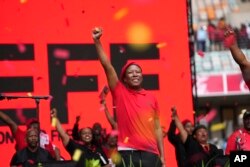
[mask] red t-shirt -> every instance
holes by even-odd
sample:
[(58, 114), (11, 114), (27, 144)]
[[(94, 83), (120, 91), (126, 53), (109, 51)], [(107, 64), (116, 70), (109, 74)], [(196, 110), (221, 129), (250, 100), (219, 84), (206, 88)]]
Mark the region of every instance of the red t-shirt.
[(132, 90), (127, 88), (119, 81), (115, 88), (112, 92), (113, 98), (116, 106), (117, 122), (119, 135), (118, 136), (118, 146), (132, 148), (137, 150), (141, 150), (151, 152), (159, 155), (159, 154), (155, 132), (154, 117), (158, 117), (159, 113), (158, 104), (156, 98), (150, 93), (143, 89), (139, 91)]
[(250, 133), (243, 128), (240, 129), (236, 131), (232, 134), (230, 136), (227, 141), (227, 145), (225, 153), (227, 155), (231, 154), (230, 153), (230, 151), (235, 151), (239, 149), (239, 150), (250, 151)]

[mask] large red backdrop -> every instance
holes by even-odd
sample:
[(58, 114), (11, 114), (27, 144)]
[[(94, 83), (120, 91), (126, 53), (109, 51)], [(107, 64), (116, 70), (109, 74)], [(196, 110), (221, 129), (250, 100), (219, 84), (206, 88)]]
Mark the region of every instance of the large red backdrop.
[[(171, 120), (170, 107), (174, 105), (177, 106), (181, 119), (193, 117), (190, 66), (190, 61), (188, 47), (188, 39), (186, 5), (186, 1), (146, 0), (78, 0), (45, 0), (41, 1), (33, 0), (0, 0), (0, 93), (5, 93), (9, 95), (50, 95), (54, 97), (47, 100), (40, 100), (39, 106), (41, 126), (50, 136), (54, 144), (59, 147), (63, 156), (68, 159), (69, 157), (58, 138), (57, 134), (51, 126), (50, 119), (50, 107), (56, 107), (59, 111), (59, 117), (62, 121), (65, 129), (71, 129), (77, 115), (81, 115), (81, 126), (90, 126), (95, 122), (99, 122), (110, 132), (110, 127), (105, 117), (104, 112), (100, 110), (99, 94), (106, 82), (105, 75), (97, 59), (91, 36), (91, 29), (96, 26), (101, 26), (104, 30), (102, 39), (103, 45), (118, 73), (126, 61), (136, 61), (142, 66), (145, 77), (145, 87), (154, 93), (158, 98), (161, 111), (161, 124), (167, 129)], [(36, 116), (35, 110), (36, 104), (33, 99), (19, 99), (7, 100), (0, 100), (0, 109), (11, 116), (24, 130), (26, 117)], [(14, 143), (9, 128), (0, 121), (0, 146), (1, 154), (0, 158), (1, 166), (8, 166), (10, 159), (14, 152)], [(173, 148), (165, 137), (166, 159), (168, 166), (176, 166)], [(112, 112), (112, 99), (109, 93), (107, 103)], [(131, 47), (132, 43), (142, 44), (148, 43), (143, 47)]]

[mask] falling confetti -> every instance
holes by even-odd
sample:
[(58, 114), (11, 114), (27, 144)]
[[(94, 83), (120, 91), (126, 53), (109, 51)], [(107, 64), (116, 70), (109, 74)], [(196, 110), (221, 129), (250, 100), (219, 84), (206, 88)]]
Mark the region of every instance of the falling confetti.
[(36, 78), (36, 80), (39, 80), (43, 79), (43, 78), (39, 76), (39, 77)]
[(124, 143), (128, 143), (129, 137), (127, 137), (124, 139)]
[(205, 57), (203, 56), (205, 55), (203, 51), (199, 50), (198, 52), (197, 50), (197, 54), (201, 57)]
[(72, 157), (73, 160), (75, 161), (79, 161), (80, 157), (81, 157), (82, 151), (80, 149), (76, 149), (74, 152), (74, 153)]
[(181, 78), (184, 78), (185, 74), (185, 72), (182, 72), (181, 74)]
[(119, 46), (119, 52), (121, 53), (125, 53), (126, 51), (124, 47), (123, 46)]
[(64, 49), (61, 49), (57, 48), (59, 49), (55, 49), (53, 53), (55, 58), (59, 59), (63, 59), (64, 60), (69, 59), (70, 56), (70, 52), (68, 50)]
[(29, 93), (28, 91), (27, 96), (32, 97), (32, 93), (30, 91)]
[(226, 125), (226, 123), (224, 122), (222, 123), (213, 124), (210, 129), (212, 132), (217, 131), (219, 131), (225, 129)]
[(151, 117), (147, 120), (150, 122), (154, 119)]
[(216, 116), (217, 114), (217, 110), (215, 109), (213, 109), (209, 111), (208, 114), (206, 114), (205, 118), (204, 116), (205, 119), (208, 123), (212, 121)]
[(69, 27), (70, 26), (69, 19), (67, 18), (65, 18), (65, 22), (67, 27)]
[(62, 2), (61, 5), (60, 5), (62, 10), (66, 9), (64, 8), (64, 4)]
[(51, 122), (51, 126), (54, 127), (56, 127), (57, 121), (58, 120), (54, 117), (53, 117)]
[(167, 46), (166, 42), (161, 42), (163, 43), (159, 43), (155, 46), (158, 48), (159, 48), (159, 49), (164, 47)]
[(20, 43), (20, 44), (17, 45), (18, 51), (21, 53), (25, 53), (26, 51), (26, 46), (25, 45)]
[(66, 85), (67, 81), (67, 76), (65, 75), (63, 75), (62, 80), (62, 85)]
[(129, 8), (123, 8), (121, 9), (117, 12), (116, 12), (114, 16), (114, 20), (120, 20), (127, 15), (129, 10), (127, 9)]

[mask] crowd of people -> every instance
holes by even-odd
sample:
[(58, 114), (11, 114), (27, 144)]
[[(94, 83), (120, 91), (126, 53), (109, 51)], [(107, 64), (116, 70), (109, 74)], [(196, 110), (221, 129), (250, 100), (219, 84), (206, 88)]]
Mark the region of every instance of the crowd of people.
[[(77, 116), (73, 128), (72, 136), (66, 133), (61, 124), (58, 118), (56, 109), (51, 109), (51, 119), (61, 139), (63, 145), (72, 158), (71, 165), (78, 167), (115, 167), (163, 167), (168, 166), (165, 158), (169, 153), (164, 154), (164, 134), (160, 122), (158, 103), (154, 95), (142, 88), (143, 75), (141, 66), (134, 62), (129, 63), (124, 66), (119, 77), (107, 57), (100, 40), (102, 33), (102, 28), (93, 28), (92, 35), (95, 44), (100, 62), (105, 72), (109, 88), (112, 94), (115, 107), (116, 119), (109, 113), (105, 99), (101, 100), (107, 119), (115, 133), (106, 134), (103, 130), (102, 125), (97, 122), (91, 127), (79, 128), (80, 116)], [(214, 145), (208, 142), (208, 130), (206, 126), (200, 124), (195, 126), (191, 120), (180, 121), (177, 110), (174, 106), (171, 115), (172, 120), (169, 125), (169, 129), (166, 136), (175, 149), (176, 159), (178, 167), (202, 167), (205, 163), (207, 167), (224, 166), (229, 162), (229, 158), (230, 151), (239, 150), (250, 150), (250, 143), (248, 142), (250, 138), (250, 110), (245, 112), (243, 118), (244, 127), (235, 131), (229, 138), (225, 153)], [(15, 122), (0, 110), (0, 119), (4, 121), (9, 127), (16, 142), (16, 151), (10, 161), (10, 166), (15, 167), (22, 166), (27, 167), (46, 162), (64, 161), (59, 149), (51, 143), (48, 136), (40, 127), (38, 119), (33, 119), (28, 122), (26, 131), (21, 131)], [(230, 50), (235, 61), (239, 64), (243, 77), (250, 89), (250, 63), (238, 46), (235, 32), (230, 28), (224, 29), (224, 40)], [(175, 134), (177, 128), (179, 133)]]
[[(195, 31), (196, 45), (196, 50), (205, 52), (212, 51), (221, 51), (227, 49), (224, 45), (224, 38), (225, 40), (224, 34), (225, 28), (231, 25), (227, 25), (224, 18), (222, 18), (216, 23), (215, 23), (209, 20), (207, 25), (200, 25), (200, 27)], [(235, 27), (233, 28), (235, 33), (236, 40), (239, 47), (239, 48), (244, 49), (249, 49), (250, 47), (250, 23), (242, 23), (239, 27)]]

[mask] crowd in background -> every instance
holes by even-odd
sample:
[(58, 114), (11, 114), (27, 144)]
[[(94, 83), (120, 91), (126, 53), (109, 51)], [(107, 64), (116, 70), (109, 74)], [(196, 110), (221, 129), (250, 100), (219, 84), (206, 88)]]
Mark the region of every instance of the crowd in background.
[(209, 20), (207, 25), (200, 25), (198, 29), (195, 32), (196, 46), (196, 50), (205, 52), (214, 51), (221, 51), (226, 49), (224, 45), (224, 35), (225, 27), (231, 27), (233, 28), (235, 32), (238, 45), (241, 49), (249, 49), (250, 47), (250, 23), (242, 23), (240, 27), (233, 27), (229, 24), (226, 23), (225, 18), (222, 18), (217, 21), (213, 21)]

